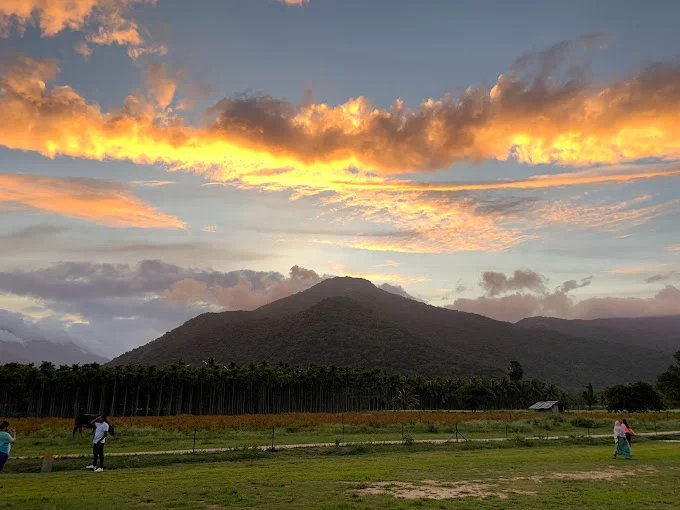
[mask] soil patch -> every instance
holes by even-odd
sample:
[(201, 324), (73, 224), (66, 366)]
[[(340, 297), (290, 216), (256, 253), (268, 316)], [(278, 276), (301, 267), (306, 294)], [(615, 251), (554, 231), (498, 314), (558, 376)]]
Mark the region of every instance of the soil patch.
[(522, 477), (492, 479), (484, 481), (480, 480), (473, 480), (450, 482), (427, 480), (416, 482), (388, 481), (376, 482), (367, 487), (356, 490), (360, 495), (382, 495), (386, 494), (398, 498), (413, 500), (418, 499), (451, 499), (472, 497), (477, 498), (497, 497), (501, 499), (506, 499), (511, 495), (537, 495), (536, 491), (519, 490), (506, 487), (516, 481), (528, 481), (538, 484), (551, 480), (612, 480), (625, 477), (635, 473), (652, 473), (656, 471), (653, 467), (629, 470), (616, 469), (613, 466), (606, 470), (578, 472), (557, 472), (545, 475)]
[(414, 483), (389, 481), (373, 483), (371, 487), (357, 490), (360, 495), (375, 495), (388, 494), (398, 498), (409, 499), (450, 499), (472, 497), (478, 498), (495, 497), (506, 500), (510, 494), (536, 495), (535, 492), (522, 491), (510, 489), (500, 489), (492, 484), (473, 481), (466, 481), (449, 483), (426, 480), (418, 484)]

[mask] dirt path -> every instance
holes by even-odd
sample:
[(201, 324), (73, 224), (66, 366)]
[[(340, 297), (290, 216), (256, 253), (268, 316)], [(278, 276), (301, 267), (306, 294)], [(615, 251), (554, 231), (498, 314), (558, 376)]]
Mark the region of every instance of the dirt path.
[[(229, 447), (223, 448), (173, 450), (130, 452), (118, 452), (106, 453), (106, 457), (124, 457), (148, 455), (176, 455), (197, 453), (204, 454), (228, 452), (240, 450), (243, 448)], [(414, 440), (413, 444), (443, 444), (461, 442), (487, 442), (511, 440), (515, 438), (479, 438), (470, 440), (442, 439), (428, 439)], [(310, 444), (284, 444), (275, 446), (275, 450), (287, 450), (299, 448), (312, 448), (335, 447), (337, 443), (312, 443)], [(367, 445), (398, 445), (404, 442), (399, 440), (390, 440), (388, 441), (375, 441), (344, 443), (340, 443), (339, 446)], [(87, 458), (91, 457), (91, 453), (85, 454), (54, 454), (53, 459), (68, 459)], [(529, 440), (553, 440), (568, 439), (575, 436), (561, 436), (535, 437), (523, 438)], [(13, 457), (9, 460), (43, 459), (43, 456), (25, 456), (23, 457)], [(600, 435), (580, 436), (598, 439), (613, 437), (611, 434), (598, 434)], [(271, 444), (247, 448), (264, 451), (271, 450)], [(680, 435), (680, 431), (663, 431), (660, 435)], [(658, 435), (656, 432), (636, 434), (641, 437), (646, 437)]]

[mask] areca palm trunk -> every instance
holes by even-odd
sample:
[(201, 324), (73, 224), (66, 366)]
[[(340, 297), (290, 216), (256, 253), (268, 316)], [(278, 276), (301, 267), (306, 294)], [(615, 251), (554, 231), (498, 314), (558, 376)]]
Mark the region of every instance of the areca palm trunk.
[(117, 385), (118, 377), (116, 376), (114, 380), (114, 384), (110, 411), (109, 415), (115, 415), (115, 407), (117, 392)]

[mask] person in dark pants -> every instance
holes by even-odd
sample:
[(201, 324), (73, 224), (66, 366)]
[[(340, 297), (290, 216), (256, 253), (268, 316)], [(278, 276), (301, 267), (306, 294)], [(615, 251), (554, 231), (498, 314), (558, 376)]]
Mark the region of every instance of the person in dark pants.
[[(102, 472), (104, 469), (104, 449), (106, 437), (108, 436), (109, 426), (108, 422), (105, 416), (99, 416), (92, 421), (92, 425), (95, 430), (93, 440), (93, 463), (85, 468), (87, 469), (91, 469), (95, 472)], [(97, 467), (98, 460), (99, 458), (99, 467)]]
[(0, 425), (0, 471), (2, 471), (5, 464), (9, 457), (11, 445), (15, 443), (16, 439), (16, 431), (13, 429), (9, 429), (9, 424), (7, 421), (3, 421)]
[(634, 431), (630, 427), (626, 419), (623, 419), (621, 423), (623, 429), (625, 433), (626, 439), (629, 445), (633, 445), (631, 440), (633, 435), (636, 435)]

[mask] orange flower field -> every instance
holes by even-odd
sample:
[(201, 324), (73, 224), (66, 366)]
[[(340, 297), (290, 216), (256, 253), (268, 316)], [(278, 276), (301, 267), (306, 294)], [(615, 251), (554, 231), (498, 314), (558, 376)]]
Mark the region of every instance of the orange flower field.
[[(261, 430), (288, 427), (317, 427), (338, 424), (379, 427), (403, 423), (452, 424), (473, 421), (487, 421), (510, 422), (522, 420), (543, 420), (560, 416), (570, 420), (581, 418), (598, 420), (607, 419), (615, 420), (621, 416), (617, 413), (595, 412), (577, 412), (560, 415), (524, 412), (473, 412), (388, 411), (368, 413), (302, 413), (276, 414), (214, 415), (199, 415), (116, 417), (109, 418), (119, 429), (128, 428), (155, 428), (165, 430), (191, 430), (195, 428), (209, 430), (241, 429), (246, 430)], [(64, 418), (9, 418), (13, 427), (24, 433), (30, 433), (45, 429), (70, 432), (73, 426), (73, 420)], [(680, 412), (663, 413), (642, 413), (633, 415), (636, 422), (652, 422), (670, 419), (680, 419)]]

